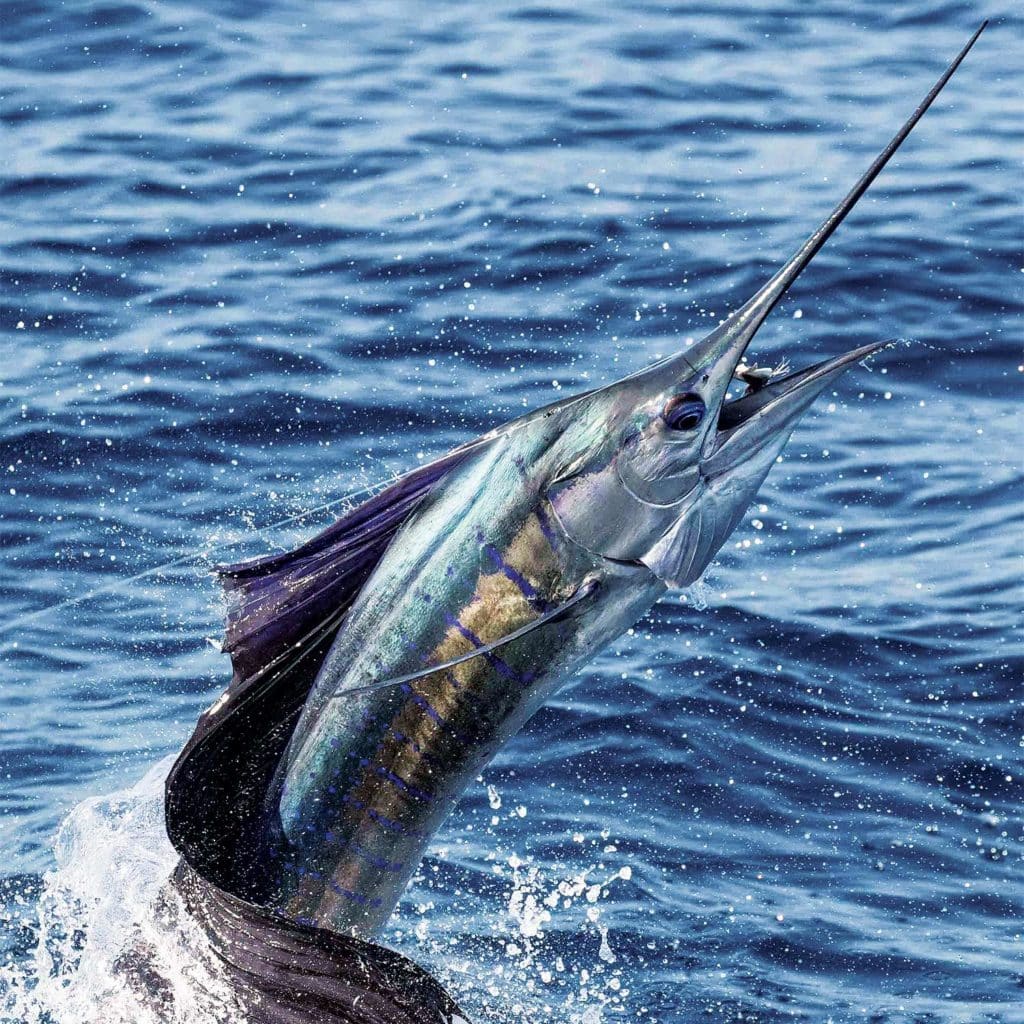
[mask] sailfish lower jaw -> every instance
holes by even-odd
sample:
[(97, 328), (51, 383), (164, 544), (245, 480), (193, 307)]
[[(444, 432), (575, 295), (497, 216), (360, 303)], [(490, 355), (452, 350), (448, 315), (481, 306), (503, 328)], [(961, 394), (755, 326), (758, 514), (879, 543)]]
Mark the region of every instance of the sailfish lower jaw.
[(735, 399), (725, 401), (721, 408), (709, 453), (702, 463), (702, 473), (709, 481), (726, 473), (741, 472), (743, 461), (754, 458), (760, 453), (770, 451), (772, 461), (776, 457), (798, 421), (818, 396), (848, 369), (875, 354), (892, 342), (881, 342), (858, 347), (841, 355), (774, 379)]

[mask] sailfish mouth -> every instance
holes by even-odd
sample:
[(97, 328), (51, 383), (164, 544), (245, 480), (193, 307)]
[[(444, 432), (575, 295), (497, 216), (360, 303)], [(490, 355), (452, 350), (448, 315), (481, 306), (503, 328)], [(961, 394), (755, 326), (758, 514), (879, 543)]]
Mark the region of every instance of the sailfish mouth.
[(717, 425), (718, 435), (728, 434), (755, 418), (771, 418), (781, 422), (790, 420), (789, 413), (804, 405), (803, 399), (813, 400), (828, 384), (848, 368), (867, 359), (893, 342), (880, 342), (861, 346), (837, 357), (819, 362), (805, 369), (770, 378), (767, 382), (751, 388), (747, 393), (723, 403)]

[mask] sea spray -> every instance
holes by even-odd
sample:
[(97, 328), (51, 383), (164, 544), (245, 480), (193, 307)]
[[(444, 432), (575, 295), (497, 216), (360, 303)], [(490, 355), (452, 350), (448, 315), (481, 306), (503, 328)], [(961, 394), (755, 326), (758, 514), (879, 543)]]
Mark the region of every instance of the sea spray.
[[(207, 940), (188, 915), (175, 891), (166, 885), (178, 859), (163, 830), (163, 786), (172, 758), (154, 764), (136, 784), (108, 795), (84, 800), (67, 815), (54, 839), (54, 866), (42, 879), (30, 955), (14, 957), (0, 971), (0, 1021), (4, 1024), (236, 1024), (242, 1012), (224, 982)], [(617, 881), (630, 879), (632, 869), (587, 865), (556, 875), (511, 852), (504, 858), (505, 895), (497, 907), (470, 893), (470, 914), (488, 916), (490, 931), (504, 940), (474, 947), (475, 964), (455, 956), (449, 943), (428, 925), (432, 902), (414, 889), (388, 939), (389, 943), (421, 960), (456, 991), (477, 1020), (506, 1024), (547, 1021), (553, 1024), (597, 1024), (623, 1015), (629, 993), (615, 968), (614, 935), (601, 919), (601, 904)], [(488, 786), (489, 810), (502, 802), (494, 786)], [(413, 930), (404, 932), (403, 922), (418, 917)], [(565, 935), (575, 936), (569, 949), (559, 940)], [(520, 807), (509, 812), (519, 820)]]
[[(435, 854), (446, 861), (452, 852), (445, 846), (431, 851), (426, 868), (415, 878), (384, 940), (419, 961), (438, 977), (475, 1021), (497, 1024), (594, 1024), (631, 1019), (638, 1011), (625, 969), (615, 951), (615, 929), (603, 917), (605, 900), (619, 901), (634, 876), (631, 865), (614, 866), (616, 848), (607, 829), (591, 835), (573, 834), (570, 856), (556, 865), (540, 864), (520, 846), (514, 829), (526, 808), (512, 806), (504, 817), (490, 816), (485, 832), (493, 854), (488, 856), (492, 877), (502, 880), (498, 889), (481, 877), (457, 896), (460, 916), (468, 925), (455, 946), (434, 924), (438, 908), (431, 897), (435, 884), (445, 888), (437, 894), (451, 914), (449, 879), (437, 877), (428, 864)], [(504, 804), (496, 786), (478, 779), (487, 797), (484, 817)], [(477, 831), (469, 821), (465, 827)]]
[[(43, 876), (32, 952), (0, 968), (0, 1011), (5, 1021), (35, 1024), (208, 1024), (238, 1020), (238, 1009), (221, 978), (205, 937), (191, 922), (175, 892), (165, 885), (178, 859), (163, 829), (163, 782), (172, 760), (166, 759), (154, 765), (137, 784), (112, 794), (83, 800), (66, 816), (54, 843), (55, 867)], [(139, 986), (145, 986), (147, 999), (140, 998)]]

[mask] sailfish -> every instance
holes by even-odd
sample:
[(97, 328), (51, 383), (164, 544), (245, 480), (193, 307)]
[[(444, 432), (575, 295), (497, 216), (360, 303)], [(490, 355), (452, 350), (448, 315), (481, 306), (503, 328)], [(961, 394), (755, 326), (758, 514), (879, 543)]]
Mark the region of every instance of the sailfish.
[(530, 412), (407, 474), (294, 550), (219, 569), (228, 605), (225, 647), (234, 668), (230, 685), (201, 718), (166, 780), (166, 829), (181, 858), (175, 881), (190, 911), (206, 930), (251, 1020), (263, 1024), (306, 1021), (393, 1024), (467, 1019), (444, 989), (420, 967), (376, 943), (432, 838), (469, 783), (567, 677), (644, 615), (668, 589), (688, 586), (700, 577), (742, 517), (803, 413), (844, 374), (883, 346), (869, 344), (794, 372), (765, 373), (742, 366), (749, 345), (764, 321), (893, 156), (975, 43), (983, 24), (851, 190), (766, 284), (699, 341), (623, 379)]

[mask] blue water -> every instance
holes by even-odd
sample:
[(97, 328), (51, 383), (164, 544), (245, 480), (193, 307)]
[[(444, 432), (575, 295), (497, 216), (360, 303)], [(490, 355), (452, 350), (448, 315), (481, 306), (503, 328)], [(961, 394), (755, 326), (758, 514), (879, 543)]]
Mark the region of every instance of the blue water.
[[(67, 944), (83, 909), (53, 903), (66, 890), (131, 924), (140, 873), (163, 871), (158, 771), (140, 788), (135, 780), (181, 745), (230, 673), (216, 646), (222, 609), (208, 568), (217, 561), (290, 545), (331, 520), (328, 504), (557, 396), (623, 375), (703, 333), (762, 282), (845, 191), (986, 13), (997, 19), (898, 157), (772, 317), (751, 355), (798, 365), (880, 338), (908, 339), (850, 374), (800, 427), (750, 513), (697, 589), (666, 600), (563, 690), (499, 756), (442, 831), (387, 939), (445, 980), (481, 1022), (871, 1021), (880, 1024), (1024, 1021), (1024, 736), (1021, 613), (1022, 418), (1021, 10), (984, 2), (698, 5), (602, 4), (55, 3), (20, 0), (0, 14), (0, 539), (0, 754), (6, 1011), (11, 1019), (82, 1021), (86, 996), (113, 939), (101, 929), (74, 938), (95, 960), (60, 972), (43, 952)], [(53, 849), (58, 822), (81, 801), (131, 787), (132, 796), (81, 806)], [(109, 593), (91, 591), (171, 561), (175, 564)], [(56, 971), (62, 982), (30, 1006), (24, 995)]]

